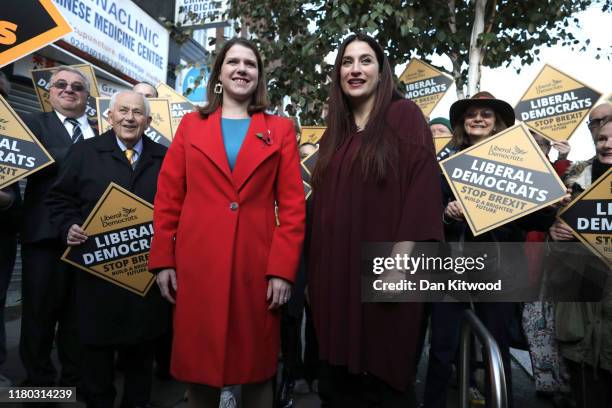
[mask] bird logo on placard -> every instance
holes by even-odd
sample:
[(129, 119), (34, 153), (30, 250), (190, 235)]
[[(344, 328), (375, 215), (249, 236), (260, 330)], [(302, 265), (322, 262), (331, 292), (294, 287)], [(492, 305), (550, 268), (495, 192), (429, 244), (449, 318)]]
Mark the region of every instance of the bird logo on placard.
[(122, 210), (123, 216), (126, 217), (130, 215), (131, 214), (136, 212), (136, 208), (127, 208), (123, 207)]
[(163, 121), (163, 119), (160, 113), (156, 112), (151, 114), (152, 120), (156, 123), (158, 123)]

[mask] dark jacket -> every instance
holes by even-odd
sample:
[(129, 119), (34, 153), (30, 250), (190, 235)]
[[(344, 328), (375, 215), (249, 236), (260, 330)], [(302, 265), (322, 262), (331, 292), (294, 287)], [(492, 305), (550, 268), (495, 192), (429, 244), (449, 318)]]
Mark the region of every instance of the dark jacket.
[[(49, 194), (46, 201), (53, 224), (61, 239), (65, 244), (68, 229), (75, 223), (81, 226), (109, 184), (113, 182), (153, 204), (157, 185), (157, 178), (167, 149), (143, 136), (143, 150), (133, 170), (118, 145), (114, 132), (111, 130), (98, 137), (75, 143), (60, 168), (56, 183)], [(158, 287), (154, 284), (144, 298), (84, 271), (78, 271), (77, 276), (77, 298), (79, 333), (85, 344), (133, 344), (154, 338), (166, 330), (170, 309), (169, 304), (162, 299)]]
[(10, 207), (0, 210), (0, 236), (15, 236), (21, 224), (22, 200), (19, 186), (19, 182), (15, 182), (15, 183), (3, 189), (5, 192), (9, 192), (13, 194), (14, 200)]
[(21, 236), (22, 243), (31, 243), (44, 240), (59, 238), (57, 231), (50, 222), (50, 214), (44, 203), (45, 199), (57, 177), (58, 170), (72, 144), (71, 137), (54, 111), (25, 116), (23, 120), (34, 135), (51, 155), (55, 162), (43, 169), (29, 176), (24, 196), (23, 208), (24, 218)]
[[(560, 243), (551, 243), (551, 258), (556, 261), (549, 269), (549, 277), (556, 285), (566, 285), (581, 297), (582, 302), (564, 302), (556, 304), (556, 332), (562, 356), (577, 363), (583, 363), (612, 372), (612, 281), (609, 267), (582, 245), (570, 246), (566, 243)], [(572, 198), (576, 197), (591, 186), (593, 177), (593, 159), (576, 163), (568, 170), (564, 178), (565, 185), (572, 188)], [(599, 301), (587, 301), (599, 290)], [(582, 313), (582, 319), (569, 312)], [(573, 338), (567, 338), (570, 332)]]

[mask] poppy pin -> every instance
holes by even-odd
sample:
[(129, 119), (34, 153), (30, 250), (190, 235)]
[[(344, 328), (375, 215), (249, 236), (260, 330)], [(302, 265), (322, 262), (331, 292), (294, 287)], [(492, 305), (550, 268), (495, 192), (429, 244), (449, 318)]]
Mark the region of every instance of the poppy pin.
[(272, 145), (273, 141), (270, 130), (267, 130), (267, 133), (263, 134), (260, 132), (256, 133), (256, 136), (261, 140), (268, 146)]

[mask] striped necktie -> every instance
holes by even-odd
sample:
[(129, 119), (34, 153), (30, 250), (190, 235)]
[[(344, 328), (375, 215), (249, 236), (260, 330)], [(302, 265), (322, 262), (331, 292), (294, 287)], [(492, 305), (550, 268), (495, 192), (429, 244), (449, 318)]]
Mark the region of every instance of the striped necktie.
[(83, 137), (83, 134), (81, 129), (77, 120), (73, 118), (66, 118), (66, 121), (73, 125), (72, 138), (72, 142), (75, 143)]

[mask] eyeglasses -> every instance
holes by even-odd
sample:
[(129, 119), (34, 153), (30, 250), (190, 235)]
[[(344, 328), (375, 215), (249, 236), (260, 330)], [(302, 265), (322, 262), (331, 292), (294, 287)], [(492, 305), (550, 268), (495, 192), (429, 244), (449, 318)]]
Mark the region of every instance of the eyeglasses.
[(81, 92), (86, 90), (85, 86), (82, 83), (78, 82), (69, 83), (63, 80), (59, 80), (52, 84), (52, 87), (54, 87), (58, 89), (65, 90), (69, 85), (73, 92)]
[(587, 123), (588, 128), (591, 129), (597, 128), (601, 125), (603, 120), (607, 118), (605, 117), (601, 117), (603, 118), (596, 118), (592, 119), (589, 121)]
[(482, 119), (490, 119), (495, 117), (495, 112), (487, 109), (488, 110), (480, 110), (468, 111), (464, 113), (464, 119), (473, 119), (477, 117), (479, 114)]

